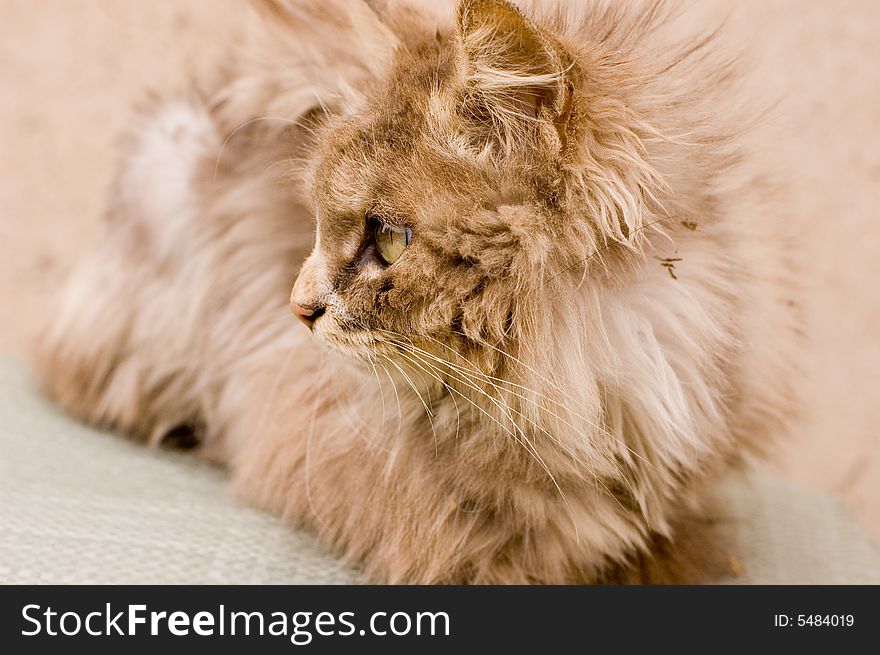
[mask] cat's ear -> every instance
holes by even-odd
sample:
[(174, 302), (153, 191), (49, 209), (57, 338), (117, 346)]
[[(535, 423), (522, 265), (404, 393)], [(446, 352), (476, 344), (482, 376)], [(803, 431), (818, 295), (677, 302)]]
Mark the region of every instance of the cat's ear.
[(460, 52), (460, 70), (464, 87), (464, 110), (475, 119), (488, 122), (506, 150), (514, 148), (518, 140), (539, 122), (552, 125), (564, 146), (565, 128), (571, 113), (572, 88), (568, 78), (571, 59), (560, 45), (539, 26), (532, 22), (507, 0), (460, 0), (457, 10), (457, 24)]

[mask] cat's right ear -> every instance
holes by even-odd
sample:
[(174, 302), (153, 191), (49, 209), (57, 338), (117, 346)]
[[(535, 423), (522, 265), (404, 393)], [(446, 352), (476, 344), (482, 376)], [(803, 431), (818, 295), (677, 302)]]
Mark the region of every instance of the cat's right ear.
[(572, 59), (554, 38), (507, 0), (460, 0), (457, 10), (457, 31), (459, 51), (459, 75), (463, 91), (462, 96), (463, 112), (484, 124), (506, 155), (523, 145), (523, 140), (543, 130), (557, 137), (559, 146), (564, 146), (567, 124), (570, 118), (573, 91), (569, 76)]

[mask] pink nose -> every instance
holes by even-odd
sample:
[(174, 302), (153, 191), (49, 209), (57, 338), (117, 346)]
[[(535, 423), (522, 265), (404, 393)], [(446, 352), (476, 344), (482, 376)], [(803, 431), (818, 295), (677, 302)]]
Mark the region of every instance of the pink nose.
[(312, 329), (315, 321), (325, 312), (324, 306), (302, 305), (294, 301), (291, 301), (291, 307), (294, 315), (310, 329)]

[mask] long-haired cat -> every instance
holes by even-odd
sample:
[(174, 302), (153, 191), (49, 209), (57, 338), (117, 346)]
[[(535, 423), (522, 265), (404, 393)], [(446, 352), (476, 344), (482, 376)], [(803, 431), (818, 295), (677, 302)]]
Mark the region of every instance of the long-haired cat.
[(460, 0), (447, 10), (396, 2), (263, 0), (257, 3), (256, 33), (210, 81), (177, 98), (151, 101), (133, 127), (109, 206), (105, 236), (76, 272), (39, 347), (38, 364), (45, 387), (73, 415), (156, 442), (192, 429), (205, 455), (224, 464), (243, 496), (320, 535), (376, 582), (556, 583), (618, 579), (662, 542), (672, 545), (713, 477), (743, 462), (782, 429), (794, 405), (791, 385), (795, 322), (783, 217), (766, 202), (768, 182), (751, 162), (743, 135), (751, 124), (729, 93), (737, 78), (733, 64), (713, 55), (711, 38), (674, 43), (663, 36), (674, 17), (663, 3), (570, 2), (515, 5), (504, 0)]

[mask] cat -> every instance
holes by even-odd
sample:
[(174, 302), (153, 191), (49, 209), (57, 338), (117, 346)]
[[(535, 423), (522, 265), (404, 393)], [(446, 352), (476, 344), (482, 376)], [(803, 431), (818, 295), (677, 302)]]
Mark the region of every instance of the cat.
[(200, 80), (185, 94), (146, 102), (132, 127), (109, 202), (104, 235), (74, 273), (34, 359), (44, 388), (72, 415), (155, 443), (175, 439), (227, 468), (236, 490), (251, 502), (313, 532), (376, 583), (561, 583), (627, 580), (651, 558), (674, 549), (717, 476), (742, 467), (784, 431), (797, 407), (793, 383), (798, 355), (795, 271), (783, 216), (765, 172), (750, 157), (750, 130), (758, 123), (736, 102), (739, 68), (715, 49), (713, 37), (669, 41), (676, 13), (666, 2), (511, 3), (506, 0), (462, 0), (441, 9), (436, 3), (258, 0), (252, 35), (209, 80)]

